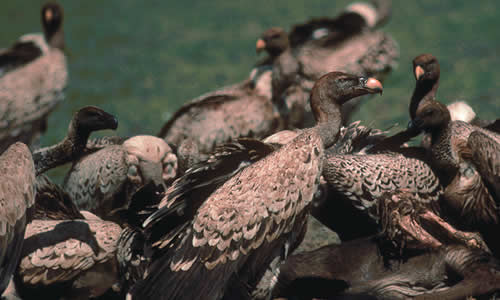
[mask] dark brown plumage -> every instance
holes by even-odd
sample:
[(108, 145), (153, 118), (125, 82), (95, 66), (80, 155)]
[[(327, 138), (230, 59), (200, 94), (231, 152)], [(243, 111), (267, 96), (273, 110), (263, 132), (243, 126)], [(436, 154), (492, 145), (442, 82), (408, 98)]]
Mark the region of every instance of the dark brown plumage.
[(496, 238), (486, 233), (498, 227), (498, 212), (497, 208), (498, 202), (498, 175), (500, 171), (500, 162), (497, 157), (500, 147), (500, 135), (462, 121), (452, 121), (448, 109), (441, 103), (434, 101), (429, 101), (419, 107), (412, 125), (432, 134), (432, 144), (431, 148), (433, 163), (440, 172), (441, 181), (446, 183), (445, 200), (452, 213), (461, 224), (471, 226), (475, 230), (479, 230), (484, 234), (489, 247), (498, 255), (500, 246)]
[(59, 186), (51, 181), (46, 175), (43, 174), (36, 177), (36, 198), (33, 215), (33, 219), (40, 220), (61, 220), (84, 219), (84, 217), (77, 208), (67, 193)]
[[(137, 284), (132, 291), (133, 298), (153, 297), (160, 299), (190, 299), (202, 296), (207, 299), (219, 299), (223, 297), (247, 297), (251, 287), (256, 284), (271, 261), (293, 244), (303, 230), (309, 204), (318, 185), (324, 148), (334, 143), (337, 137), (341, 121), (339, 106), (354, 97), (369, 93), (381, 92), (381, 82), (336, 72), (327, 74), (317, 82), (311, 96), (311, 104), (319, 125), (304, 131), (290, 142), (234, 175), (208, 197), (194, 213), (191, 221), (181, 224), (169, 234), (161, 235), (159, 241), (152, 241), (156, 254), (145, 279)], [(162, 230), (154, 225), (162, 222), (156, 216), (166, 216), (162, 211), (170, 209), (167, 205), (145, 222), (148, 231)], [(195, 286), (188, 284), (193, 281), (202, 283)]]
[(47, 117), (54, 109), (57, 104), (64, 99), (64, 91), (67, 80), (67, 69), (65, 56), (62, 51), (64, 44), (62, 25), (63, 14), (62, 9), (58, 4), (48, 3), (42, 7), (42, 21), (44, 29), (44, 36), (37, 34), (23, 35), (13, 47), (0, 53), (0, 153), (4, 151), (8, 146), (16, 141), (21, 141), (31, 147), (38, 142), (40, 135), (44, 133), (47, 127)]
[(26, 226), (31, 220), (31, 216), (36, 194), (35, 185), (35, 168), (31, 153), (26, 145), (20, 142), (16, 142), (7, 149), (0, 157), (0, 255), (0, 295), (4, 291), (19, 262)]

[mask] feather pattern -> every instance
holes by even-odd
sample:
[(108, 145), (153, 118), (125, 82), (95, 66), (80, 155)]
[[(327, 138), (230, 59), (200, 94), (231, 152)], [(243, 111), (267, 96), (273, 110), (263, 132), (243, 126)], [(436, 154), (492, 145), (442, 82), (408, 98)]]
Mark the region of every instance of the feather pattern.
[(152, 136), (137, 136), (127, 140), (121, 145), (111, 145), (82, 157), (79, 161), (75, 162), (65, 178), (64, 187), (79, 209), (89, 210), (95, 212), (99, 215), (105, 217), (113, 210), (127, 206), (134, 193), (147, 184), (152, 183), (156, 186), (164, 186), (166, 181), (175, 177), (177, 168), (177, 159), (172, 150), (163, 140)]
[(396, 153), (383, 153), (385, 154), (362, 155), (327, 155), (323, 175), (331, 188), (351, 200), (353, 205), (358, 209), (366, 212), (371, 218), (378, 221), (379, 216), (378, 209), (378, 201), (384, 193), (399, 190), (405, 190), (413, 195), (416, 200), (423, 203), (436, 204), (443, 191), (438, 178), (429, 166), (423, 161)]
[(0, 172), (1, 176), (0, 185), (0, 286), (0, 293), (4, 291), (12, 274), (13, 274), (19, 260), (26, 225), (31, 219), (31, 211), (34, 204), (36, 192), (35, 185), (35, 171), (32, 156), (27, 146), (23, 143), (17, 142), (9, 147), (0, 157)]
[[(228, 270), (227, 281), (237, 266), (243, 264), (254, 250), (262, 246), (267, 245), (278, 239), (281, 235), (290, 233), (296, 222), (303, 223), (296, 219), (311, 201), (319, 182), (323, 149), (317, 144), (322, 144), (318, 135), (315, 131), (308, 130), (288, 144), (241, 171), (227, 181), (211, 195), (199, 208), (192, 222), (186, 228), (171, 239), (172, 243), (159, 245), (172, 253), (168, 261), (168, 273), (182, 273), (199, 269), (210, 270), (223, 268)], [(181, 297), (178, 293), (182, 288), (177, 288), (162, 297)], [(215, 298), (220, 291), (210, 291), (206, 299)], [(150, 272), (153, 281), (157, 273), (154, 267)], [(218, 274), (218, 270), (208, 274)], [(242, 182), (253, 183), (243, 185)], [(251, 203), (247, 199), (255, 199)], [(193, 248), (188, 251), (183, 249)]]
[(103, 221), (93, 215), (92, 219), (68, 220), (35, 220), (27, 227), (23, 249), (16, 279), (21, 295), (35, 295), (43, 289), (50, 291), (52, 287), (60, 287), (55, 289), (56, 294), (72, 297), (85, 294), (91, 297), (99, 296), (118, 281), (117, 263), (115, 258), (117, 243), (121, 230), (119, 226), (111, 222)]
[[(216, 145), (226, 143), (241, 137), (247, 137), (262, 138), (282, 128), (280, 124), (280, 117), (267, 97), (259, 94), (252, 86), (250, 80), (246, 81), (203, 95), (182, 106), (164, 126), (158, 136), (163, 138), (169, 143), (180, 145), (184, 139), (189, 138), (197, 142), (200, 153), (208, 154), (214, 150)], [(245, 106), (245, 110), (240, 109)]]

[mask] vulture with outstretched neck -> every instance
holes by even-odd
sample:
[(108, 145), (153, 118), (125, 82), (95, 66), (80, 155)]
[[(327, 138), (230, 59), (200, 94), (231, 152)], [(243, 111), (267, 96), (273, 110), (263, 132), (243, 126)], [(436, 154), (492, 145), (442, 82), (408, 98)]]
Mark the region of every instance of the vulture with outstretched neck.
[(302, 238), (311, 201), (319, 184), (325, 148), (331, 146), (337, 139), (341, 122), (340, 105), (354, 97), (381, 92), (383, 87), (377, 79), (360, 77), (333, 71), (318, 80), (311, 95), (311, 105), (318, 124), (314, 128), (307, 129), (287, 144), (237, 173), (205, 199), (184, 205), (197, 205), (197, 209), (192, 209), (192, 216), (168, 232), (162, 232), (161, 219), (169, 216), (165, 211), (176, 212), (175, 202), (162, 207), (145, 222), (146, 231), (158, 238), (147, 242), (152, 243), (153, 261), (147, 271), (144, 279), (136, 284), (130, 292), (132, 299), (154, 298), (159, 299), (219, 299), (224, 297), (235, 298), (249, 297), (250, 292), (260, 279), (269, 264), (276, 258), (284, 255)]
[(66, 163), (73, 162), (85, 153), (90, 134), (94, 131), (109, 129), (115, 130), (118, 125), (117, 119), (112, 115), (95, 106), (87, 106), (78, 110), (74, 115), (69, 125), (66, 137), (62, 141), (55, 145), (39, 149), (34, 151), (33, 156), (35, 163), (37, 175), (41, 174), (50, 169)]
[(55, 109), (56, 105), (64, 99), (64, 90), (66, 86), (68, 74), (64, 52), (64, 40), (62, 24), (63, 20), (63, 11), (61, 6), (55, 3), (47, 3), (42, 7), (41, 14), (44, 34), (25, 34), (10, 48), (0, 52), (0, 153), (4, 151), (9, 145), (17, 141), (21, 141), (31, 147), (36, 146), (40, 135), (46, 131), (48, 115)]

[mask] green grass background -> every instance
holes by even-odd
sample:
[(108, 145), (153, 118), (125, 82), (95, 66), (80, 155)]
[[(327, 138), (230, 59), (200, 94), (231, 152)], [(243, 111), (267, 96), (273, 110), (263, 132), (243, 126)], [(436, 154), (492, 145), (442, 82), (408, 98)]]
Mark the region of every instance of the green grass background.
[[(53, 144), (63, 137), (73, 112), (85, 105), (97, 105), (116, 115), (120, 123), (117, 135), (155, 134), (169, 117), (182, 103), (205, 92), (244, 79), (257, 59), (255, 52), (255, 41), (264, 30), (271, 26), (281, 26), (285, 28), (314, 16), (334, 16), (351, 1), (290, 0), (286, 1), (257, 0), (249, 1), (174, 1), (92, 0), (82, 1), (60, 1), (65, 10), (65, 34), (69, 57), (70, 80), (67, 90), (67, 98), (50, 117), (48, 134), (43, 138), (42, 145)], [(482, 118), (498, 118), (500, 83), (499, 0), (470, 1), (456, 0), (439, 0), (393, 1), (393, 16), (384, 29), (399, 42), (401, 54), (400, 65), (384, 83), (384, 95), (373, 99), (363, 105), (356, 117), (378, 127), (385, 127), (395, 123), (407, 124), (407, 108), (414, 84), (411, 68), (412, 57), (427, 51), (437, 56), (441, 65), (441, 84), (438, 94), (440, 100), (446, 103), (460, 99), (469, 101)], [(44, 1), (36, 0), (3, 0), (0, 21), (0, 48), (9, 46), (22, 34), (41, 30), (39, 10)], [(61, 171), (52, 174), (61, 176)]]

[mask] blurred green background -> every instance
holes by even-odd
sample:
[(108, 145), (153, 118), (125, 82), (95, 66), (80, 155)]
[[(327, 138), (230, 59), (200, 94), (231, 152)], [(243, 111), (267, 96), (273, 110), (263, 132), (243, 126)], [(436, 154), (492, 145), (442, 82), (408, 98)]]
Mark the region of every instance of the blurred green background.
[[(83, 1), (60, 1), (66, 11), (64, 24), (70, 76), (66, 99), (50, 117), (48, 134), (43, 138), (42, 145), (54, 144), (64, 136), (72, 113), (84, 105), (97, 105), (116, 115), (120, 123), (117, 135), (155, 134), (169, 117), (181, 104), (203, 93), (244, 79), (258, 58), (255, 52), (255, 41), (264, 30), (272, 26), (281, 26), (286, 29), (313, 16), (336, 16), (350, 1), (299, 0), (273, 1), (268, 0), (238, 1), (213, 0), (209, 1), (179, 1), (89, 0)], [(382, 128), (397, 122), (403, 125), (407, 124), (407, 108), (414, 85), (414, 78), (411, 72), (411, 59), (420, 53), (428, 52), (437, 56), (441, 65), (441, 80), (438, 98), (446, 103), (456, 100), (467, 100), (482, 118), (498, 117), (500, 85), (500, 24), (497, 0), (468, 1), (460, 0), (422, 0), (418, 1), (393, 1), (393, 16), (384, 29), (399, 42), (401, 54), (400, 65), (384, 83), (384, 95), (373, 99), (363, 105), (356, 118)], [(44, 1), (38, 0), (23, 1), (3, 0), (0, 24), (0, 48), (10, 46), (21, 34), (40, 31), (40, 9)]]

